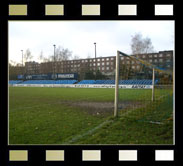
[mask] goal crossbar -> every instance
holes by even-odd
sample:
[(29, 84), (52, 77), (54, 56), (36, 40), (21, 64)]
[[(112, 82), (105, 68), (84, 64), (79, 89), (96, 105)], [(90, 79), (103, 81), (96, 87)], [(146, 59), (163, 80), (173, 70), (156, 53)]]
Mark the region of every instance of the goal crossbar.
[(172, 72), (165, 69), (160, 68), (148, 62), (138, 58), (134, 56), (127, 55), (127, 54), (120, 51), (118, 51), (119, 53), (120, 54), (124, 56), (131, 58), (130, 59), (138, 61), (142, 64), (147, 66), (151, 69), (155, 68), (154, 69), (155, 71), (162, 72), (167, 74), (172, 75)]

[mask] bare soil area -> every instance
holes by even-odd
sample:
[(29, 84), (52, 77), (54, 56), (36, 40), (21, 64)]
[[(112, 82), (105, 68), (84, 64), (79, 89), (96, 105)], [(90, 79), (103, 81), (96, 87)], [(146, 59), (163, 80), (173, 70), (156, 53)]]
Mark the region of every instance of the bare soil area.
[[(111, 114), (112, 116), (114, 109), (114, 102), (94, 102), (82, 101), (80, 102), (75, 102), (69, 103), (69, 106), (77, 107), (81, 108), (86, 111), (88, 111), (86, 112), (92, 115), (106, 115)], [(118, 106), (120, 110), (124, 110), (132, 108), (138, 108), (142, 106), (143, 104), (141, 102), (127, 101), (122, 101), (124, 102), (120, 102)]]

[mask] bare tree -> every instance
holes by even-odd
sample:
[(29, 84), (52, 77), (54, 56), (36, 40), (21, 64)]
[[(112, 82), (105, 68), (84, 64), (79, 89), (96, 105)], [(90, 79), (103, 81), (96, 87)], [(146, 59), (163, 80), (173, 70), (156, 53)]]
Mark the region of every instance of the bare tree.
[[(61, 47), (62, 46), (58, 46), (55, 50), (55, 61), (61, 61), (68, 60), (72, 57), (72, 53), (69, 49)], [(53, 60), (54, 60), (54, 56), (50, 56), (50, 59)]]
[(147, 53), (145, 54), (152, 52), (150, 53), (154, 52), (154, 47), (153, 46), (150, 38), (146, 37), (143, 42), (144, 46), (144, 53)]
[(74, 55), (72, 59), (75, 60), (77, 60), (81, 58), (77, 55)]
[(33, 57), (31, 53), (30, 49), (27, 49), (24, 55), (24, 62), (28, 62), (27, 61), (32, 59)]
[(39, 62), (43, 62), (44, 58), (45, 60), (43, 53), (43, 51), (41, 51), (39, 57), (37, 58), (41, 61)]
[(45, 57), (43, 58), (43, 62), (47, 63), (45, 62), (50, 62), (50, 59)]
[(16, 64), (18, 63), (12, 60), (10, 60), (9, 65), (14, 66), (18, 65)]
[(152, 44), (151, 39), (149, 37), (143, 38), (142, 34), (141, 33), (137, 33), (133, 36), (132, 37), (131, 42), (131, 46), (132, 54), (140, 54), (154, 52), (154, 48)]
[(90, 53), (88, 53), (87, 58), (88, 59), (90, 59), (92, 57)]

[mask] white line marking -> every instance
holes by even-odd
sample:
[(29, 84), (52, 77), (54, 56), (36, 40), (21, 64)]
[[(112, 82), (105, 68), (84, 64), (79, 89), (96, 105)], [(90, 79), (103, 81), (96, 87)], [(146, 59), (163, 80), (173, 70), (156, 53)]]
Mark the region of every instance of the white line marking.
[(108, 120), (106, 121), (105, 121), (99, 125), (92, 129), (84, 133), (85, 134), (78, 135), (70, 140), (62, 144), (69, 144), (75, 142), (85, 136), (89, 135), (93, 133), (98, 129), (109, 123), (113, 122), (113, 120)]

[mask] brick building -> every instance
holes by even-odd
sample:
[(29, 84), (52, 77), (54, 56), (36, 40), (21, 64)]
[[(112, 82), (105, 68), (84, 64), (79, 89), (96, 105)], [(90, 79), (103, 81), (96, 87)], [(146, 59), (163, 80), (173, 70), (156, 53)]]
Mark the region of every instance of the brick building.
[(38, 62), (32, 61), (28, 62), (25, 62), (25, 73), (28, 74), (40, 74), (40, 66), (41, 66)]
[[(62, 61), (56, 62), (50, 62), (40, 63), (40, 64), (36, 62), (26, 62), (25, 66), (26, 68), (26, 73), (29, 74), (37, 74), (58, 73), (77, 73), (80, 75), (88, 71), (94, 71), (98, 70), (105, 75), (110, 79), (114, 78), (115, 67), (116, 61), (116, 56), (112, 56), (108, 57), (101, 57), (85, 59), (71, 60)], [(161, 68), (173, 70), (173, 51), (161, 51), (157, 53), (152, 53), (135, 55), (131, 55), (148, 62)], [(137, 71), (141, 69), (141, 64), (137, 61), (132, 60), (127, 57), (123, 56), (120, 56), (120, 62), (122, 65), (131, 66), (131, 69)]]

